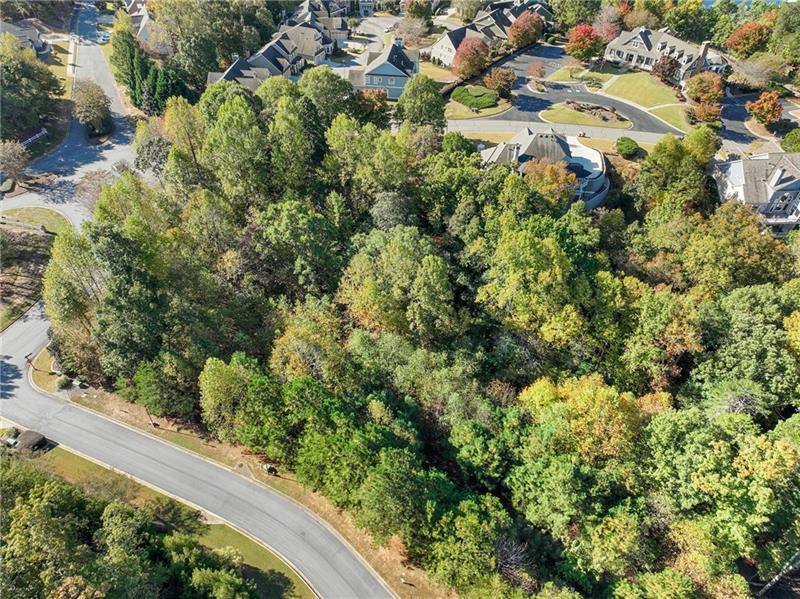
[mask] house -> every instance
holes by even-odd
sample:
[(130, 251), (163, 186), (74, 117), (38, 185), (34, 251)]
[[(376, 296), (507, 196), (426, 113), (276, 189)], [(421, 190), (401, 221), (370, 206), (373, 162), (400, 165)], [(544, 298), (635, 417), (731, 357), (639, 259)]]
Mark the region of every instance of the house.
[(624, 31), (607, 45), (604, 57), (606, 61), (632, 66), (649, 72), (663, 55), (671, 56), (679, 61), (680, 67), (674, 78), (674, 82), (681, 85), (692, 76), (706, 68), (706, 59), (710, 42), (704, 42), (699, 46), (682, 40), (676, 37), (671, 29), (665, 28), (653, 31), (645, 27), (640, 27), (632, 31)]
[(718, 187), (719, 195), (722, 200), (735, 200), (756, 210), (764, 223), (776, 237), (784, 237), (800, 223), (800, 153), (767, 153), (717, 164), (714, 168), (713, 175)]
[(358, 8), (359, 14), (362, 18), (372, 16), (375, 11), (376, 4), (375, 0), (358, 0)]
[(128, 0), (125, 6), (125, 10), (131, 19), (135, 36), (143, 47), (149, 52), (163, 56), (169, 56), (172, 52), (172, 48), (166, 40), (164, 35), (160, 32), (153, 17), (148, 9), (146, 0)]
[(297, 25), (303, 23), (307, 23), (315, 27), (328, 38), (332, 41), (336, 48), (344, 48), (349, 35), (349, 29), (345, 18), (348, 11), (348, 3), (344, 1), (340, 4), (333, 0), (304, 0), (286, 21), (286, 25)]
[(349, 69), (348, 76), (355, 89), (385, 89), (388, 99), (395, 100), (401, 95), (406, 84), (419, 70), (419, 52), (415, 50), (408, 50), (403, 48), (402, 40), (398, 38), (392, 44), (388, 45), (379, 53), (371, 52), (366, 56), (364, 69)]
[(605, 159), (602, 153), (581, 144), (577, 137), (567, 137), (557, 133), (551, 128), (541, 133), (535, 133), (526, 127), (508, 142), (480, 151), (484, 164), (498, 164), (519, 163), (519, 172), (524, 172), (526, 162), (532, 159), (539, 159), (554, 162), (563, 161), (576, 176), (577, 183), (574, 199), (584, 201), (586, 209), (592, 209), (600, 205), (606, 197), (610, 188), (610, 182)]
[(304, 22), (294, 26), (286, 25), (281, 26), (279, 33), (284, 34), (296, 45), (298, 54), (305, 60), (307, 64), (318, 65), (328, 56), (332, 54), (334, 50), (334, 42), (329, 38), (318, 28), (307, 22)]
[(277, 32), (272, 39), (259, 50), (247, 58), (235, 56), (232, 64), (223, 72), (213, 72), (208, 74), (207, 85), (221, 81), (235, 81), (254, 92), (264, 80), (272, 76), (282, 75), (287, 77), (298, 74), (305, 65), (305, 60), (299, 53), (296, 45), (286, 32)]
[(508, 12), (501, 9), (496, 9), (487, 13), (478, 14), (469, 27), (476, 29), (487, 37), (494, 44), (504, 41), (508, 39), (508, 31), (511, 26), (513, 21), (508, 16)]
[(535, 0), (509, 0), (490, 4), (489, 11), (478, 12), (474, 21), (468, 25), (447, 32), (430, 47), (430, 57), (432, 62), (448, 67), (451, 66), (460, 43), (468, 37), (478, 37), (490, 47), (507, 41), (509, 30), (513, 23), (524, 12), (531, 11), (541, 16), (546, 27), (553, 25), (553, 14), (547, 6)]
[(20, 26), (4, 21), (0, 21), (0, 35), (4, 35), (8, 33), (14, 36), (23, 47), (33, 49), (40, 58), (46, 55), (50, 52), (50, 45), (42, 39), (39, 32), (36, 28), (29, 26)]
[(451, 67), (457, 50), (462, 41), (469, 37), (477, 37), (490, 46), (491, 40), (484, 34), (471, 25), (467, 25), (447, 32), (431, 46), (430, 51), (431, 61), (447, 67)]

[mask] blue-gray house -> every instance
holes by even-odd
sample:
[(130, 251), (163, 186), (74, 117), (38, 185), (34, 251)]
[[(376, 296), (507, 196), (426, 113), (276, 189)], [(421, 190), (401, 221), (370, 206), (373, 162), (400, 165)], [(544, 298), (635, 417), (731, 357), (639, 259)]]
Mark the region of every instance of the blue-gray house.
[(395, 39), (393, 43), (385, 47), (380, 53), (370, 52), (367, 56), (362, 69), (350, 69), (348, 75), (351, 82), (356, 89), (385, 89), (388, 99), (395, 100), (401, 95), (406, 83), (419, 71), (419, 51), (404, 49), (401, 39)]

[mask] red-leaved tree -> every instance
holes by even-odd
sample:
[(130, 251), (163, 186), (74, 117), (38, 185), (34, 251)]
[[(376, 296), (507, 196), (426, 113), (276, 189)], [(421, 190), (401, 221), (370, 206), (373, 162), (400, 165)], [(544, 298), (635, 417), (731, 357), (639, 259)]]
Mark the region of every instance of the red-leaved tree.
[(453, 73), (460, 77), (467, 79), (475, 75), (485, 68), (488, 59), (489, 49), (487, 45), (479, 38), (474, 37), (464, 39), (459, 46), (456, 52), (453, 63), (452, 68)]
[(762, 92), (757, 101), (747, 102), (746, 107), (748, 113), (759, 122), (766, 125), (780, 121), (782, 114), (782, 108), (778, 92)]
[(767, 25), (757, 22), (749, 22), (743, 24), (731, 33), (726, 42), (728, 48), (737, 58), (746, 58), (765, 47), (771, 35), (771, 30)]
[(689, 98), (702, 103), (717, 103), (721, 101), (724, 95), (724, 85), (720, 75), (707, 71), (696, 74), (689, 79), (686, 84), (686, 92)]
[(571, 56), (584, 62), (603, 53), (605, 43), (602, 38), (596, 33), (591, 25), (578, 25), (569, 32), (568, 42), (565, 48), (566, 52)]
[(541, 18), (531, 11), (524, 12), (514, 21), (509, 29), (508, 36), (509, 42), (514, 49), (523, 48), (536, 42), (541, 35), (543, 28), (543, 24)]

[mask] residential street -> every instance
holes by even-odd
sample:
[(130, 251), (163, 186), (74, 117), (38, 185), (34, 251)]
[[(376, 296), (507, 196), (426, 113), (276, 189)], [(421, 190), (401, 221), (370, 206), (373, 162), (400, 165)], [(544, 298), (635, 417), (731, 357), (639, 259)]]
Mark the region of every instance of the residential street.
[(48, 326), (41, 305), (37, 304), (28, 314), (0, 335), (0, 415), (22, 426), (39, 431), (58, 443), (187, 501), (218, 516), (252, 535), (272, 548), (298, 569), (322, 598), (388, 598), (393, 596), (350, 547), (307, 510), (280, 494), (153, 437), (131, 429), (69, 403), (37, 392), (29, 384), (24, 356), (37, 351), (47, 343)]
[[(46, 345), (48, 325), (40, 303), (0, 335), (0, 415), (24, 427), (37, 430), (56, 442), (204, 509), (240, 528), (275, 550), (298, 570), (320, 596), (327, 598), (381, 598), (394, 596), (351, 547), (309, 511), (278, 493), (149, 435), (133, 430), (62, 400), (36, 392), (28, 380), (25, 356), (36, 352)], [(0, 202), (0, 208), (45, 206), (59, 210), (77, 227), (90, 216), (88, 211), (74, 200), (75, 184), (84, 173), (109, 168), (121, 160), (130, 161), (134, 157), (130, 145), (131, 130), (123, 116), (123, 109), (101, 50), (94, 42), (97, 9), (83, 7), (75, 23), (79, 40), (76, 77), (97, 80), (111, 98), (115, 121), (115, 133), (109, 141), (99, 146), (89, 146), (81, 125), (74, 123), (65, 142), (52, 153), (34, 162), (32, 170), (54, 172), (61, 175), (55, 185)]]

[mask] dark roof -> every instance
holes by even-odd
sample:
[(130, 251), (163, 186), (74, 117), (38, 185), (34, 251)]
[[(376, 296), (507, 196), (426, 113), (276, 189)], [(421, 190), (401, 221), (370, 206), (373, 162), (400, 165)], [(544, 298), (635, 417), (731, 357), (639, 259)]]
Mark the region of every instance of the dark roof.
[(409, 77), (414, 76), (415, 67), (419, 60), (419, 52), (415, 50), (410, 50), (404, 49), (397, 41), (385, 47), (383, 51), (377, 54), (368, 56), (365, 68), (366, 73), (382, 64), (389, 63), (396, 67)]
[(571, 157), (571, 153), (566, 138), (550, 129), (549, 131), (542, 133), (535, 134), (520, 150), (520, 156), (527, 156), (530, 158), (536, 158), (554, 162), (563, 161), (568, 163)]
[(17, 438), (17, 449), (22, 450), (35, 450), (41, 448), (47, 441), (43, 434), (30, 430), (25, 430)]

